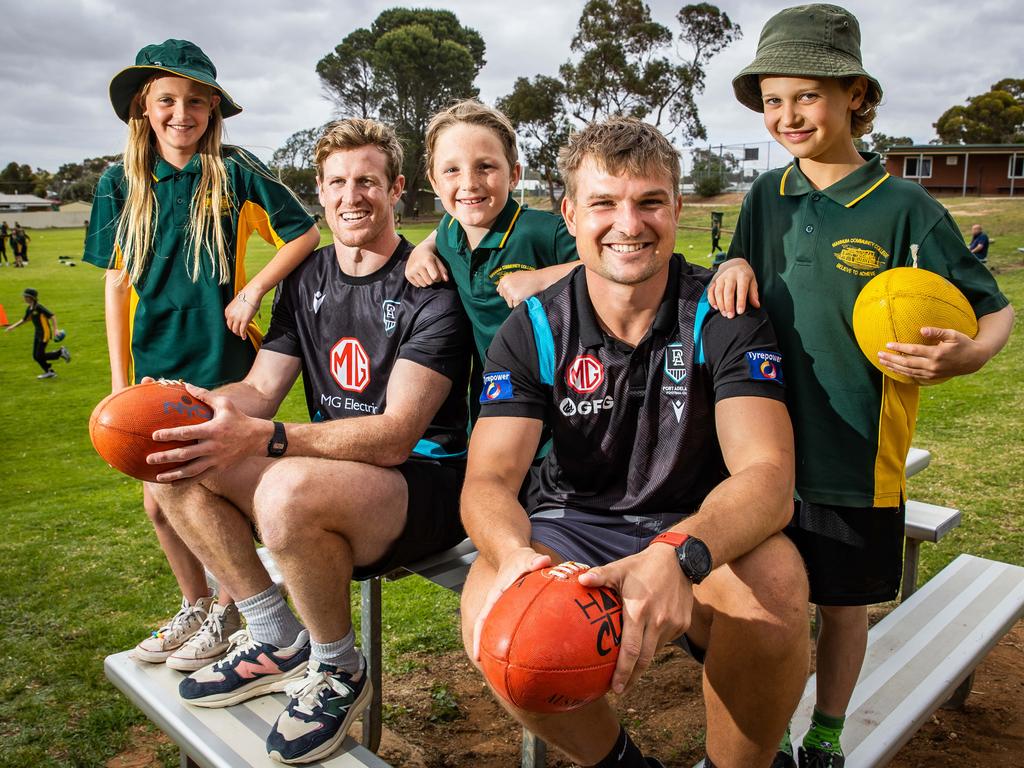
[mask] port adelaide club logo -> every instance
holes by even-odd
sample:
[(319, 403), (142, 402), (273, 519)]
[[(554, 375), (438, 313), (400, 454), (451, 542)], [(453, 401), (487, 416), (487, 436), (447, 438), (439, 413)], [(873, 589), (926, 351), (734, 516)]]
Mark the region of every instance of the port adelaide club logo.
[(370, 382), (371, 377), (370, 360), (365, 348), (357, 338), (344, 337), (338, 341), (330, 351), (329, 356), (329, 366), (331, 374), (341, 388), (346, 391), (360, 393), (364, 391)]

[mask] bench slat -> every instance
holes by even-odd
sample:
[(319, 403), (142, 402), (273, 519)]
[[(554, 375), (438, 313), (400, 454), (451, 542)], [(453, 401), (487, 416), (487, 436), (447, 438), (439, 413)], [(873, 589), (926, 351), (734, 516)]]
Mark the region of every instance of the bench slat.
[[(191, 707), (180, 700), (177, 690), (183, 675), (161, 664), (149, 664), (133, 661), (127, 651), (106, 657), (104, 667), (107, 678), (177, 744), (202, 768), (280, 768), (280, 764), (268, 758), (263, 744), (273, 723), (287, 704), (287, 697), (283, 694), (262, 697), (231, 707), (216, 709)], [(311, 764), (327, 768), (388, 768), (387, 764), (348, 736), (340, 750), (327, 761)]]
[(923, 541), (937, 542), (950, 531), (961, 524), (962, 516), (959, 510), (918, 501), (910, 500), (906, 502), (906, 512), (905, 535), (910, 538)]
[[(866, 768), (887, 763), (1024, 614), (1024, 568), (962, 554), (921, 589), (884, 618), (869, 632), (868, 649), (844, 728), (844, 743), (848, 768)], [(793, 720), (794, 743), (799, 743), (807, 729), (813, 707), (815, 678), (811, 677)]]

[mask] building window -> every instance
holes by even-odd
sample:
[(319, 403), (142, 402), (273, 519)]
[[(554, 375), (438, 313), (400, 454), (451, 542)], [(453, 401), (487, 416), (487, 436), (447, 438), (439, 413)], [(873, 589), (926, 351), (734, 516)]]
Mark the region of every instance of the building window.
[(932, 175), (932, 157), (909, 156), (905, 157), (904, 170), (904, 178), (930, 178)]
[(1024, 154), (1013, 154), (1010, 158), (1010, 169), (1009, 178), (1024, 178)]

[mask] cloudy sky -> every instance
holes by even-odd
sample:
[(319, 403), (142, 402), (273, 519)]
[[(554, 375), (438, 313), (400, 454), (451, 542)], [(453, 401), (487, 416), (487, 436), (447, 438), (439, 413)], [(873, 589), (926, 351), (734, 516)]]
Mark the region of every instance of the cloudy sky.
[[(332, 118), (332, 106), (323, 96), (314, 65), (355, 28), (368, 26), (382, 10), (397, 5), (438, 7), (450, 10), (485, 38), (487, 63), (476, 82), (487, 102), (509, 93), (516, 77), (550, 74), (569, 57), (569, 44), (585, 0), (398, 2), (371, 0), (309, 0), (287, 5), (269, 0), (162, 0), (4, 0), (0, 17), (0, 106), (0, 166), (15, 161), (55, 171), (60, 164), (122, 151), (125, 134), (107, 99), (110, 76), (132, 63), (139, 47), (171, 37), (191, 39), (209, 54), (218, 68), (220, 82), (246, 111), (227, 122), (230, 142), (246, 146), (265, 159), (292, 133)], [(1024, 77), (1024, 17), (1019, 0), (848, 0), (846, 4), (861, 20), (865, 65), (887, 92), (875, 130), (924, 142), (934, 137), (932, 124), (946, 108), (984, 90), (1002, 77)], [(743, 30), (745, 36), (710, 63), (706, 93), (698, 101), (710, 144), (766, 141), (767, 136), (758, 116), (737, 104), (731, 92), (730, 78), (752, 59), (760, 30), (767, 17), (793, 3), (782, 0), (723, 0), (718, 4)], [(674, 30), (679, 1), (649, 0), (654, 18)]]

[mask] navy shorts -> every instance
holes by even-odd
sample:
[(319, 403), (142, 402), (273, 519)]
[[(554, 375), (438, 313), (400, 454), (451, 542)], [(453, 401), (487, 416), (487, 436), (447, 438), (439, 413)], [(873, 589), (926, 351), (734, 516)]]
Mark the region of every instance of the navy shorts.
[(353, 579), (364, 580), (387, 573), (395, 569), (456, 545), (467, 537), (460, 520), (459, 502), (465, 469), (463, 464), (446, 464), (425, 460), (410, 460), (396, 468), (406, 481), (408, 492), (407, 518), (404, 529), (387, 554), (375, 563), (354, 569)]
[(793, 520), (783, 532), (793, 541), (803, 558), (808, 573), (811, 603), (827, 606), (858, 606), (875, 604), (894, 600), (898, 594), (902, 579), (905, 514), (904, 506), (863, 508), (828, 506), (796, 501)]
[[(600, 566), (639, 553), (647, 547), (655, 536), (674, 525), (688, 515), (680, 513), (663, 513), (647, 516), (620, 516), (589, 513), (571, 509), (548, 509), (530, 514), (533, 541), (548, 547), (565, 560), (572, 560), (592, 566)], [(703, 662), (705, 650), (693, 645), (684, 635), (673, 642), (681, 647), (699, 662)]]

